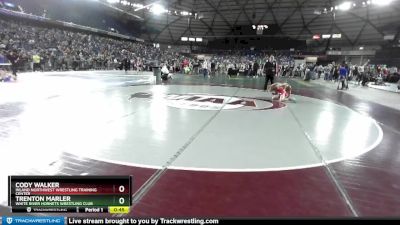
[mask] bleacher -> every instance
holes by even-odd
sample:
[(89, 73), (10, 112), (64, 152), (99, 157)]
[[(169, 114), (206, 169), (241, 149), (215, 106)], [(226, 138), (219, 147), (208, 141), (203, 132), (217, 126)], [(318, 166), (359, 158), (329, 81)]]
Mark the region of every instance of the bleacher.
[(377, 65), (381, 64), (386, 65), (389, 67), (393, 67), (392, 66), (396, 67), (400, 67), (400, 47), (386, 47), (382, 49), (377, 51), (375, 56), (371, 61), (370, 63), (373, 64)]

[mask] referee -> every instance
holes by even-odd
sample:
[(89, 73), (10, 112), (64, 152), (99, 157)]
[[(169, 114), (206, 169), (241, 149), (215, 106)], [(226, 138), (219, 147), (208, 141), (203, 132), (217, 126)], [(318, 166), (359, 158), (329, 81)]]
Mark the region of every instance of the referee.
[(11, 65), (12, 72), (15, 77), (16, 80), (17, 76), (17, 68), (19, 60), (19, 57), (16, 50), (11, 51), (6, 57), (9, 61), (10, 61)]
[(267, 60), (264, 66), (264, 72), (266, 76), (264, 87), (264, 92), (265, 90), (266, 92), (269, 81), (271, 81), (271, 86), (274, 82), (274, 77), (276, 73), (276, 63), (273, 55), (271, 55)]

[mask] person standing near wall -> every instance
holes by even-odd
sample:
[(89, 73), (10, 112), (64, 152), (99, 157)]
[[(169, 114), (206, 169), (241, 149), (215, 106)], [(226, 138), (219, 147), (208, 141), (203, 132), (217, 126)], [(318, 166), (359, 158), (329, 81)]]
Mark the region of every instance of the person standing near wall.
[(259, 69), (259, 65), (256, 59), (253, 65), (252, 76), (254, 77), (259, 75), (257, 74)]
[(344, 88), (348, 89), (348, 87), (347, 81), (348, 75), (349, 73), (346, 65), (343, 61), (343, 63), (339, 68), (339, 76), (338, 83), (339, 81), (337, 89), (339, 89), (340, 85), (341, 82), (341, 90), (346, 89)]
[(39, 54), (35, 53), (34, 54), (32, 57), (33, 65), (33, 69), (34, 73), (38, 68), (40, 71), (41, 67), (41, 58)]
[(205, 79), (208, 75), (208, 61), (206, 60), (204, 60), (203, 65), (203, 75)]

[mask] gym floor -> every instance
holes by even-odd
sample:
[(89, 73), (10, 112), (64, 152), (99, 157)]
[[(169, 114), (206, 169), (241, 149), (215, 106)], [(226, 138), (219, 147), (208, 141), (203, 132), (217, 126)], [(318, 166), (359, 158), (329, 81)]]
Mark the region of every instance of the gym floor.
[(400, 209), (400, 111), (383, 100), (377, 101), (362, 95), (384, 95), (395, 101), (397, 93), (365, 88), (362, 94), (352, 84), (347, 91), (337, 91), (334, 84), (318, 81), (306, 82), (296, 78), (279, 78), (280, 82), (287, 82), (293, 86), (292, 100), (282, 103), (271, 101), (271, 93), (263, 91), (264, 78), (239, 77), (230, 79), (222, 75), (210, 78), (192, 75), (175, 75), (173, 79), (165, 83), (157, 83), (152, 74), (114, 71), (90, 71), (86, 72), (65, 72), (25, 73), (20, 75), (17, 83), (0, 83), (0, 144), (2, 163), (0, 167), (0, 215), (10, 215), (7, 206), (7, 175), (133, 175), (134, 194), (130, 216), (221, 217), (304, 217), (399, 216)]

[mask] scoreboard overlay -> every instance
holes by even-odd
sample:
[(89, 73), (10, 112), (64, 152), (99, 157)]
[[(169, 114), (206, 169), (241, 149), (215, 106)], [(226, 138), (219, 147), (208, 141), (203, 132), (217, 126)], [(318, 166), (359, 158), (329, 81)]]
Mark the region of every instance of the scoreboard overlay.
[(44, 212), (51, 213), (69, 213), (127, 213), (132, 203), (132, 176), (9, 176), (8, 182), (9, 188), (9, 195), (8, 204), (15, 213), (21, 212), (26, 213), (40, 213)]

